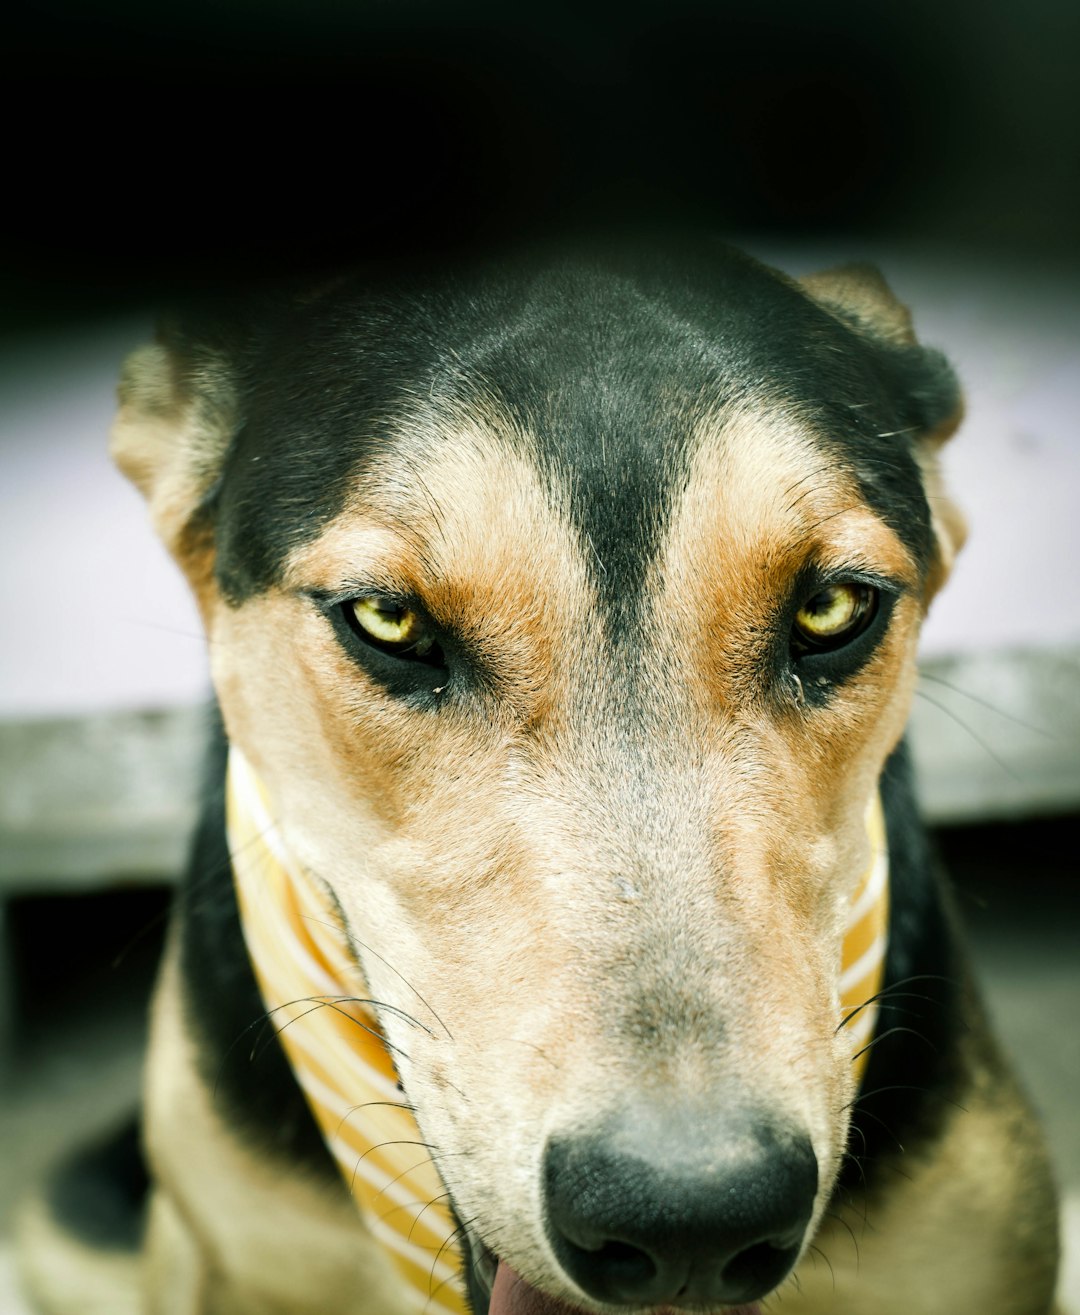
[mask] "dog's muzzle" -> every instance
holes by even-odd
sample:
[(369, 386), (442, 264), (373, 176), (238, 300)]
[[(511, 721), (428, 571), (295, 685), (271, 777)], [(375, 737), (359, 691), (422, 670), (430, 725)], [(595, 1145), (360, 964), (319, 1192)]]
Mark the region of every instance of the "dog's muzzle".
[[(655, 1108), (636, 1108), (598, 1126), (552, 1139), (543, 1151), (542, 1180), (545, 1227), (551, 1251), (572, 1289), (597, 1301), (657, 1311), (690, 1306), (725, 1309), (727, 1315), (759, 1315), (755, 1303), (782, 1281), (799, 1255), (817, 1191), (817, 1164), (806, 1137), (720, 1106), (695, 1116), (657, 1100)], [(414, 1159), (420, 1131), (400, 1092), (393, 1060), (366, 1000), (369, 993), (332, 904), (284, 846), (266, 792), (238, 749), (231, 749), (227, 796), (229, 840), (243, 929), (262, 994), (289, 1061), (366, 1220), (425, 1311), (462, 1315), (468, 1308), (461, 1260), (445, 1242), (456, 1230), (434, 1162)], [(866, 815), (873, 856), (851, 903), (843, 954), (840, 1024), (851, 1044), (853, 1076), (860, 1079), (874, 1027), (886, 945), (887, 857), (880, 804), (875, 795)], [(571, 1315), (575, 1307), (533, 1288), (504, 1263), (474, 1264), (475, 1275), (492, 1281), (490, 1315)]]

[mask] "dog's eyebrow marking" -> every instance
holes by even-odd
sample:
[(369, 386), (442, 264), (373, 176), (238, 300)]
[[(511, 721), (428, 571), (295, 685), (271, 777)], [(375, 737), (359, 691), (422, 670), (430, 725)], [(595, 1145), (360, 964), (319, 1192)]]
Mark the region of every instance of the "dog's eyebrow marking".
[[(778, 628), (796, 590), (833, 581), (858, 579), (896, 597), (909, 597), (920, 591), (919, 569), (899, 536), (864, 502), (853, 474), (838, 460), (823, 462), (829, 448), (797, 417), (775, 408), (714, 415), (699, 426), (685, 484), (673, 503), (671, 519), (648, 579), (648, 589), (662, 663), (675, 663), (703, 708), (714, 707), (716, 700), (744, 707), (762, 690), (775, 644), (784, 642)], [(669, 625), (670, 618), (694, 618), (699, 642), (688, 649), (686, 624)], [(789, 682), (793, 703), (810, 698), (811, 690)]]
[(407, 474), (391, 458), (359, 473), (345, 507), (317, 539), (292, 552), (284, 578), (288, 590), (345, 601), (356, 592), (386, 590), (391, 596), (412, 597), (440, 624), (514, 675), (513, 683), (524, 702), (549, 703), (557, 697), (557, 671), (563, 670), (595, 624), (596, 598), (590, 557), (596, 546), (585, 540), (567, 514), (565, 495), (552, 488), (529, 453), (527, 436), (472, 415), (453, 433), (413, 442), (406, 452)]
[(918, 587), (917, 565), (894, 532), (865, 504), (854, 479), (837, 461), (822, 462), (822, 444), (794, 417), (778, 411), (759, 413), (746, 411), (716, 415), (700, 425), (686, 484), (675, 506), (662, 554), (664, 577), (682, 591), (700, 590), (729, 596), (733, 587), (760, 588), (763, 573), (780, 584), (783, 575), (813, 559), (827, 566), (859, 562), (860, 568), (908, 589)]
[[(364, 516), (339, 517), (314, 543), (289, 558), (282, 583), (288, 592), (317, 593), (329, 601), (343, 601), (364, 589), (404, 590), (408, 568), (416, 562), (419, 546), (414, 535), (403, 532), (398, 525), (387, 523), (379, 512), (374, 517), (369, 513)], [(393, 570), (387, 563), (401, 563), (406, 569)]]

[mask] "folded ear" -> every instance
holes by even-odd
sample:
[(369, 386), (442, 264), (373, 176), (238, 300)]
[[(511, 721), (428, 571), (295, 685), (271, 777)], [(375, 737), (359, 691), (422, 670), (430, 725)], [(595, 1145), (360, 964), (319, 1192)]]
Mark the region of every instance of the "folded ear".
[(953, 370), (941, 353), (918, 343), (908, 308), (898, 300), (876, 267), (855, 263), (800, 278), (800, 286), (825, 310), (874, 345), (895, 396), (922, 475), (936, 547), (927, 574), (925, 597), (927, 604), (947, 578), (956, 555), (966, 539), (966, 524), (962, 513), (946, 493), (938, 459), (941, 447), (960, 425), (964, 410), (963, 397)]
[(910, 310), (895, 297), (879, 270), (872, 265), (857, 263), (833, 268), (803, 277), (798, 282), (812, 298), (833, 314), (877, 338), (903, 346), (916, 343)]
[(163, 331), (157, 343), (136, 350), (125, 362), (118, 390), (119, 409), (110, 433), (110, 452), (118, 467), (146, 496), (155, 529), (199, 593), (209, 579), (214, 557), (208, 507), (229, 447), (239, 423), (238, 397), (231, 366), (224, 351), (206, 347), (187, 347)]

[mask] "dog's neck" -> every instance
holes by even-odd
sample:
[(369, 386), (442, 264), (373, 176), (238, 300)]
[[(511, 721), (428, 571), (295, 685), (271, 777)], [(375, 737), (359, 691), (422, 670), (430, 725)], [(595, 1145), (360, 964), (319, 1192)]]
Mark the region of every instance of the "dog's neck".
[[(445, 1189), (430, 1157), (422, 1154), (423, 1138), (397, 1078), (392, 1047), (382, 1033), (364, 978), (335, 907), (308, 873), (287, 852), (264, 788), (240, 750), (230, 748), (226, 799), (228, 839), (244, 936), (268, 1015), (328, 1145), (340, 1167), (367, 1224), (400, 1269), (419, 1311), (467, 1315), (461, 1253), (452, 1243), (457, 1225), (445, 1203)], [(888, 914), (888, 858), (882, 806), (876, 793), (866, 812), (872, 857), (851, 901), (843, 947), (838, 1025), (849, 1036), (857, 1082), (861, 1082), (877, 1018), (877, 997), (883, 983)]]

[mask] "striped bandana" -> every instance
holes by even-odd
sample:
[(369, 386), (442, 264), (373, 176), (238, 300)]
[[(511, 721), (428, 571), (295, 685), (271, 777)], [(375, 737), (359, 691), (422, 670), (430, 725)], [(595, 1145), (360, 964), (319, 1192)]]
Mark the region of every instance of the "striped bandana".
[[(444, 1187), (399, 1086), (393, 1060), (369, 1000), (368, 989), (336, 915), (311, 877), (287, 854), (263, 786), (239, 750), (231, 747), (226, 791), (228, 840), (243, 931), (262, 997), (295, 1076), (366, 1223), (397, 1264), (417, 1315), (467, 1315), (463, 1259)], [(888, 868), (882, 808), (876, 793), (866, 816), (874, 856), (853, 898), (843, 949), (841, 1010), (860, 1082), (877, 1015), (877, 1005), (869, 1002), (881, 988), (887, 932)]]

